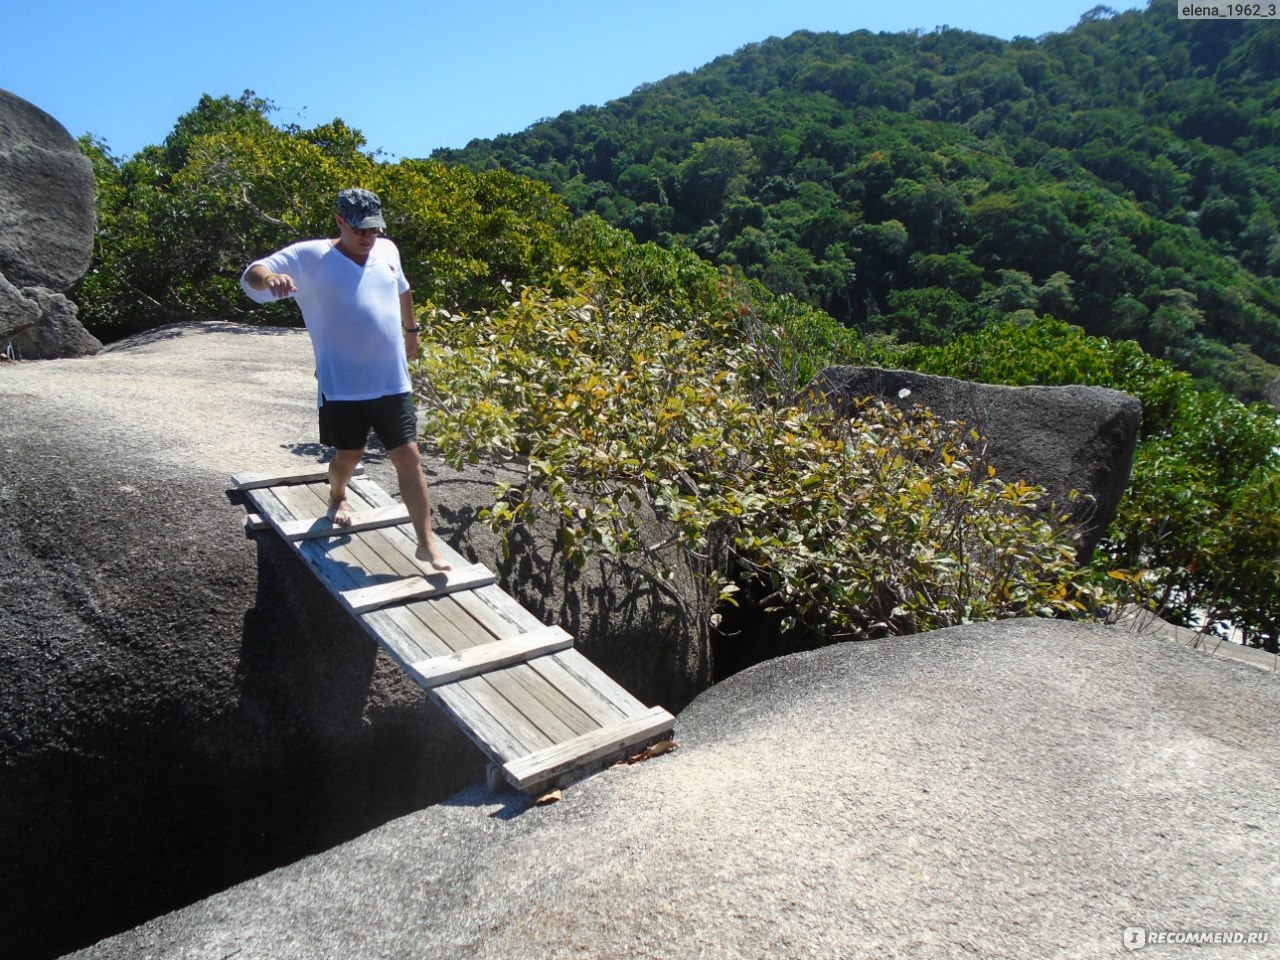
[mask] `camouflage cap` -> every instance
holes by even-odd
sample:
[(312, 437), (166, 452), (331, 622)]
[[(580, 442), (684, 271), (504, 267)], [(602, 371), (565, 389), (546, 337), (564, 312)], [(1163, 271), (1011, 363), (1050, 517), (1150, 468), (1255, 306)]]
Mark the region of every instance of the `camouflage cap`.
[(337, 213), (354, 228), (363, 229), (375, 227), (385, 229), (386, 223), (382, 216), (380, 198), (369, 190), (358, 188), (350, 188), (339, 191), (337, 201)]

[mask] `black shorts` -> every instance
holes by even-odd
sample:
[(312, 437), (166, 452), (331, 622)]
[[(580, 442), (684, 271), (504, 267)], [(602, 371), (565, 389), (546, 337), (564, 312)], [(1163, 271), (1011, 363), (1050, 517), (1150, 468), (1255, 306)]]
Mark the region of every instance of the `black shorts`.
[(389, 451), (417, 439), (416, 413), (411, 392), (367, 400), (347, 401), (323, 400), (319, 410), (319, 431), (321, 443), (342, 450), (365, 450), (370, 428), (374, 431), (385, 449)]

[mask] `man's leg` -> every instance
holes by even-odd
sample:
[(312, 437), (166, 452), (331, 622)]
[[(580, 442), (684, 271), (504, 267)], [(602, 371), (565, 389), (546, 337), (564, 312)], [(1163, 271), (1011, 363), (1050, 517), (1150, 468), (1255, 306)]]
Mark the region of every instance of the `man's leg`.
[(452, 569), (452, 565), (444, 558), (432, 536), (431, 509), (427, 480), (422, 465), (419, 449), (416, 441), (411, 441), (386, 452), (395, 467), (402, 499), (408, 511), (416, 533), (418, 542), (416, 557), (431, 564), (437, 570), (443, 571)]
[(329, 474), (330, 494), (327, 515), (336, 526), (348, 526), (352, 523), (346, 494), (346, 487), (361, 459), (364, 451), (359, 449), (351, 450), (338, 449), (329, 464)]

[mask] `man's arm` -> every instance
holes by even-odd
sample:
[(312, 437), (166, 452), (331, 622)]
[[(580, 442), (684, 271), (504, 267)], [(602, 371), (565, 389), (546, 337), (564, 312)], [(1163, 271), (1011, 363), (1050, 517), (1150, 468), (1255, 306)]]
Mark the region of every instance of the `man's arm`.
[(290, 274), (272, 272), (263, 264), (254, 262), (245, 273), (244, 280), (254, 290), (268, 290), (277, 300), (298, 291)]
[(400, 303), (401, 325), (404, 332), (404, 343), (407, 357), (412, 358), (416, 356), (419, 350), (420, 328), (414, 313), (412, 291), (411, 289), (401, 293), (399, 299)]

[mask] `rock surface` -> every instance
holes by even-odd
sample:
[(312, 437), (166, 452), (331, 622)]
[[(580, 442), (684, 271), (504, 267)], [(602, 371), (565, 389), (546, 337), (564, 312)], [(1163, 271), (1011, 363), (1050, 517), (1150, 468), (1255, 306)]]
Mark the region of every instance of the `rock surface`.
[(75, 307), (62, 294), (83, 277), (90, 263), (96, 221), (93, 166), (64, 127), (53, 117), (32, 104), (0, 88), (0, 351), (11, 351), (25, 358), (70, 357), (96, 352), (102, 345), (76, 320)]
[(92, 165), (65, 128), (44, 110), (7, 91), (0, 90), (0, 219), (0, 270), (12, 283), (64, 291), (83, 276), (90, 262), (95, 222)]
[[(25, 305), (18, 314), (35, 316), (26, 326), (16, 326), (7, 334), (0, 334), (5, 343), (4, 349), (16, 358), (27, 359), (65, 358), (91, 355), (103, 349), (101, 342), (86, 330), (77, 318), (77, 306), (64, 295), (41, 287), (27, 287), (20, 292)], [(29, 315), (25, 304), (32, 305)]]
[[(384, 826), (343, 846), (253, 880), (74, 955), (81, 960), (252, 956), (286, 960), (360, 960), (378, 957), (500, 958), (769, 957), (910, 957), (1095, 958), (1124, 955), (1124, 929), (1274, 931), (1280, 834), (1273, 803), (1280, 781), (1280, 677), (1108, 627), (1023, 620), (955, 628), (912, 638), (843, 645), (760, 664), (703, 693), (678, 719), (679, 750), (651, 762), (608, 770), (569, 789), (558, 804), (538, 808), (476, 788)], [(1270, 948), (1200, 947), (1197, 957), (1271, 956)]]
[(1072, 511), (1074, 522), (1081, 525), (1076, 541), (1082, 558), (1088, 558), (1112, 520), (1130, 475), (1142, 408), (1138, 399), (1118, 391), (1093, 387), (1009, 387), (974, 383), (909, 371), (856, 367), (832, 367), (819, 374), (806, 390), (843, 414), (866, 397), (877, 397), (908, 409), (918, 404), (975, 429), (989, 442), (988, 459), (1006, 480), (1021, 479), (1046, 488), (1046, 503), (1066, 507), (1074, 489), (1093, 498)]
[[(233, 473), (316, 461), (313, 359), (304, 330), (205, 323), (163, 328), (114, 344), (96, 357), (4, 365), (0, 378), (0, 521), (8, 533), (0, 547), (0, 849), (0, 938), (6, 958), (51, 957), (349, 837), (483, 780), (484, 758), (345, 614), (297, 558), (271, 535), (245, 540), (242, 508), (229, 504), (224, 492)], [(524, 583), (547, 617), (576, 633), (584, 653), (645, 701), (678, 709), (706, 685), (710, 663), (675, 603), (643, 594), (623, 571), (592, 569), (571, 577), (531, 547), (502, 566), (496, 538), (473, 520), (476, 507), (492, 501), (493, 470), (444, 471), (429, 460), (439, 534), (460, 552)], [(374, 452), (368, 471), (389, 492), (396, 493), (394, 470)]]

